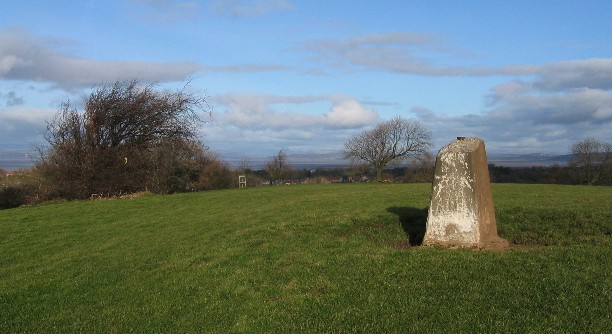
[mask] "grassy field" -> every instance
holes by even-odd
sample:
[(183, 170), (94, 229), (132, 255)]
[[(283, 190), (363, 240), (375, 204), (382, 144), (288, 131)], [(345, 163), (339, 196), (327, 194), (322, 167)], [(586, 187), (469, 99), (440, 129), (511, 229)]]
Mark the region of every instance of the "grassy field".
[(515, 244), (512, 249), (501, 252), (418, 247), (423, 232), (431, 185), (421, 184), (349, 184), (252, 188), (127, 199), (65, 202), (0, 211), (0, 333), (38, 332), (45, 333), (88, 332), (122, 333), (129, 332), (260, 332), (264, 333), (331, 332), (391, 333), (395, 332), (604, 333), (612, 329), (612, 242), (612, 187), (595, 187), (495, 184), (493, 190), (500, 235)]

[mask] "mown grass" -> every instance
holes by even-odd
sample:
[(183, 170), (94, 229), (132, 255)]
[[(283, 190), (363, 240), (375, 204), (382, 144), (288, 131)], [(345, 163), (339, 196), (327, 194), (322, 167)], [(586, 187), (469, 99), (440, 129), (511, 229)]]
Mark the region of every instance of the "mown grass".
[(518, 246), (503, 252), (443, 249), (435, 247), (415, 247), (422, 237), (429, 198), (430, 184), (359, 184), (268, 187), (112, 200), (66, 202), (0, 211), (0, 332), (113, 332), (263, 332), (267, 333), (318, 332), (492, 332), (540, 333), (607, 332), (611, 326), (611, 269), (612, 187), (593, 187), (495, 184), (493, 190), (500, 235)]

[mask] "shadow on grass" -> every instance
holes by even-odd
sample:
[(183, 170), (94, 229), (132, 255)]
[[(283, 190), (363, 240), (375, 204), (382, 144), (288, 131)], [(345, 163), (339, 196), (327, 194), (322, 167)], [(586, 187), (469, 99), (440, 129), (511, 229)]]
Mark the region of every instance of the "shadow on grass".
[(409, 246), (420, 246), (422, 244), (426, 229), (426, 223), (428, 212), (428, 208), (400, 207), (389, 207), (386, 211), (397, 215), (400, 221), (400, 223), (408, 239)]

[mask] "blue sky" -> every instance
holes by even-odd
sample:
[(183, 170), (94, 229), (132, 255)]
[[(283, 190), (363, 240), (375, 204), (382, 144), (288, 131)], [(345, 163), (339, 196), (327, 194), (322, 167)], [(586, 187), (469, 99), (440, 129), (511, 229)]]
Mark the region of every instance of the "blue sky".
[(27, 149), (42, 142), (46, 124), (65, 100), (80, 103), (97, 83), (137, 78), (144, 83), (157, 82), (161, 88), (177, 89), (190, 80), (190, 91), (206, 96), (214, 115), (202, 128), (203, 142), (223, 158), (271, 156), (284, 147), (289, 154), (337, 153), (349, 137), (395, 115), (417, 120), (432, 131), (436, 150), (458, 136), (478, 136), (485, 140), (489, 153), (567, 153), (572, 142), (588, 137), (612, 142), (612, 22), (609, 18), (612, 3), (608, 1), (374, 1), (223, 0), (203, 1), (138, 0), (28, 1), (0, 1), (0, 150)]

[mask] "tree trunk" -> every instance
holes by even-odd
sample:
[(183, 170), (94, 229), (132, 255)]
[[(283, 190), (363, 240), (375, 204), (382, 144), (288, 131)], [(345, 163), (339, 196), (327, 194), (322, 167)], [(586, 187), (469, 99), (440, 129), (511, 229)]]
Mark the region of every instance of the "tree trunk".
[(376, 166), (376, 180), (379, 182), (383, 182), (382, 175), (384, 169), (384, 165), (382, 166)]

